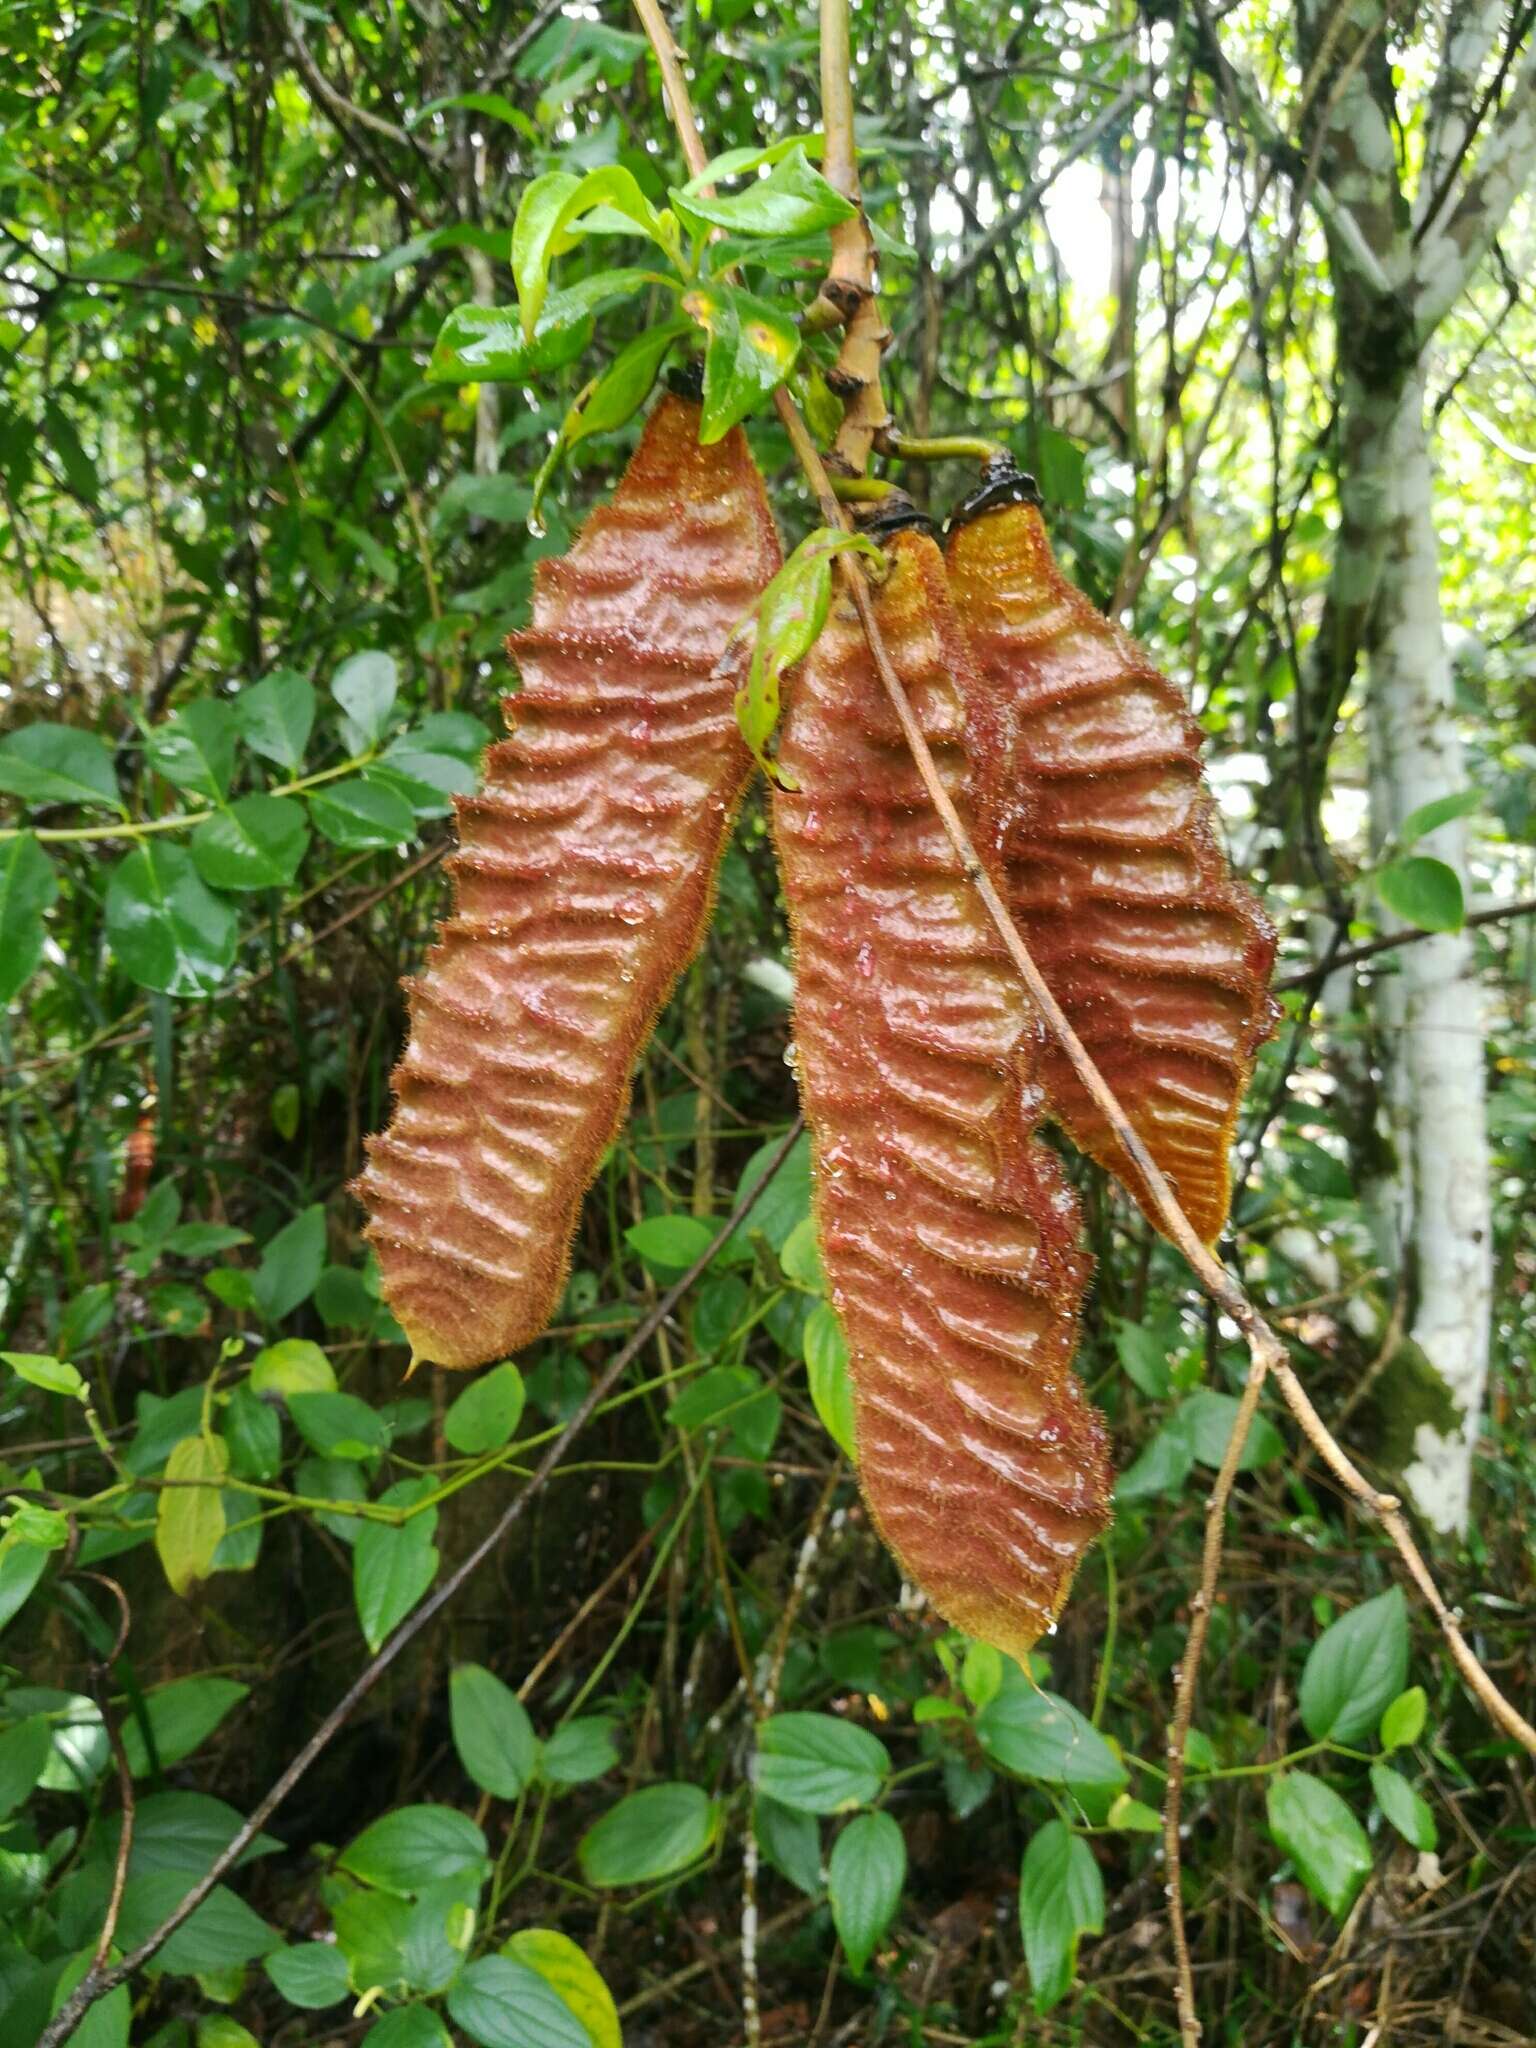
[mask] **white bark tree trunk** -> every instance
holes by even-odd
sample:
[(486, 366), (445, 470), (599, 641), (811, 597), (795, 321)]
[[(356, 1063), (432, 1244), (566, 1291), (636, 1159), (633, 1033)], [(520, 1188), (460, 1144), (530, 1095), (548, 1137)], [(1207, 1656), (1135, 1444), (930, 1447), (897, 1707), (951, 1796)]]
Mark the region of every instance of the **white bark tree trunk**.
[[(1488, 1147), (1485, 1133), (1483, 999), (1467, 934), (1441, 934), (1401, 950), (1393, 971), (1376, 977), (1377, 1016), (1386, 1064), (1383, 1104), (1393, 1168), (1389, 1184), (1369, 1191), (1384, 1253), (1407, 1280), (1408, 1334), (1440, 1377), (1460, 1414), (1453, 1428), (1418, 1420), (1403, 1483), (1428, 1522), (1441, 1531), (1464, 1531), (1469, 1515), (1472, 1465), (1486, 1387), (1492, 1272)], [(1440, 608), (1438, 542), (1433, 519), (1433, 477), (1420, 370), (1362, 438), (1355, 487), (1378, 493), (1386, 524), (1375, 602), (1367, 638), (1367, 689), (1372, 831), (1379, 850), (1418, 806), (1464, 789), (1464, 771)], [(1468, 888), (1465, 827), (1459, 819), (1438, 828), (1414, 848), (1445, 862)]]

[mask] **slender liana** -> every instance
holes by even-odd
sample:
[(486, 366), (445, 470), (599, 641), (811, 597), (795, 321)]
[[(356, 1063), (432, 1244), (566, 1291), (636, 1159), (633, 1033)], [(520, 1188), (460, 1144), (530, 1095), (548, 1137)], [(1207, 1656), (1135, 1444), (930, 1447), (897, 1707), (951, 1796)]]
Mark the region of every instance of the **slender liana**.
[[(1107, 1522), (1110, 1475), (1106, 1430), (1070, 1370), (1090, 1263), (1080, 1248), (1078, 1208), (1056, 1157), (1040, 1139), (1042, 1028), (923, 787), (851, 605), (841, 598), (795, 681), (779, 759), (795, 786), (775, 792), (776, 833), (795, 942), (795, 1058), (815, 1155), (815, 1196), (825, 1270), (848, 1339), (861, 1486), (882, 1535), (905, 1571), (954, 1625), (1020, 1655), (1055, 1619), (1082, 1553)], [(890, 571), (875, 601), (879, 627), (952, 795), (965, 798), (969, 697), (976, 687), (934, 540), (910, 528), (890, 540)]]
[[(1275, 934), (1252, 894), (1229, 870), (1200, 763), (1201, 735), (1182, 693), (1142, 650), (1061, 574), (1032, 491), (1016, 473), (996, 475), (954, 521), (946, 552), (951, 588), (981, 683), (973, 701), (972, 737), (982, 851), (994, 863), (1009, 907), (1051, 989), (1201, 1238), (1214, 1244), (1226, 1221), (1230, 1198), (1229, 1147), (1256, 1050), (1273, 1027), (1274, 1007), (1268, 992)], [(1140, 1177), (1058, 1042), (1050, 1041), (1040, 1072), (1055, 1116), (1074, 1143), (1119, 1177), (1158, 1223)]]
[(540, 1334), (561, 1293), (580, 1202), (627, 1107), (632, 1064), (709, 917), (716, 868), (751, 761), (733, 717), (734, 675), (717, 667), (730, 633), (779, 565), (780, 549), (762, 481), (739, 428), (701, 448), (698, 405), (670, 394), (658, 404), (612, 501), (592, 513), (568, 556), (539, 563), (531, 627), (508, 641), (523, 687), (505, 706), (511, 736), (487, 752), (483, 790), (458, 802), (460, 849), (451, 862), (456, 902), (421, 975), (409, 985), (410, 1043), (394, 1074), (395, 1112), (358, 1183), (388, 1302), (420, 1359), (465, 1368), (511, 1353)]

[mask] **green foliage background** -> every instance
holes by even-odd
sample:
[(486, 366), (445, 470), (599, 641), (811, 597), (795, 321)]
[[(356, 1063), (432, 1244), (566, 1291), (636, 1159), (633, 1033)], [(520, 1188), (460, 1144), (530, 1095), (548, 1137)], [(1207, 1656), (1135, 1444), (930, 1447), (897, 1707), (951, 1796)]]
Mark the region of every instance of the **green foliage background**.
[[(584, 354), (496, 391), (427, 374), (444, 318), (473, 297), (510, 305), (509, 224), (533, 176), (622, 165), (657, 206), (681, 176), (652, 63), (619, 7), (224, 4), (69, 12), (13, 0), (0, 19), (0, 718), (3, 1181), (0, 1610), (0, 2033), (26, 2045), (91, 1959), (113, 1882), (126, 1781), (136, 1808), (115, 1944), (125, 1952), (168, 1914), (366, 1660), (495, 1519), (627, 1332), (705, 1247), (792, 1124), (784, 927), (758, 798), (743, 816), (707, 949), (670, 1008), (584, 1219), (568, 1292), (548, 1340), (485, 1378), (410, 1380), (345, 1188), (386, 1111), (403, 1001), (441, 907), (451, 793), (472, 787), (539, 555), (558, 551), (624, 463), (636, 426), (581, 442), (530, 529), (533, 477), (580, 386), (669, 309), (656, 286), (605, 310)], [(307, 2041), (581, 2048), (642, 2041), (1163, 2041), (1174, 2037), (1157, 1826), (1168, 1697), (1242, 1359), (1173, 1259), (1089, 1172), (1083, 1179), (1099, 1267), (1081, 1366), (1116, 1433), (1120, 1514), (1029, 1677), (904, 1599), (849, 1479), (839, 1332), (821, 1294), (802, 1141), (492, 1560), (362, 1703), (231, 1879), (74, 2038), (89, 2048), (290, 2048)], [(1197, 14), (873, 0), (854, 9), (865, 171), (892, 316), (891, 403), (908, 430), (1003, 435), (1040, 478), (1063, 557), (1191, 687), (1240, 866), (1264, 884), (1295, 976), (1341, 906), (1353, 944), (1383, 913), (1456, 922), (1440, 876), (1365, 849), (1359, 705), (1346, 702), (1320, 778), (1297, 771), (1311, 647), (1337, 527), (1330, 289), (1321, 236), (1210, 82)], [(1362, 2042), (1384, 2009), (1399, 2041), (1442, 2041), (1452, 2007), (1490, 2043), (1533, 2038), (1530, 1768), (1491, 1735), (1363, 1526), (1272, 1412), (1254, 1427), (1190, 1756), (1186, 1889), (1210, 2040)], [(1435, 345), (1440, 513), (1480, 885), (1501, 901), (1532, 890), (1532, 220), (1522, 208)], [(1233, 1240), (1326, 1416), (1375, 1472), (1399, 1467), (1432, 1400), (1361, 1331), (1387, 1324), (1333, 1070), (1372, 1046), (1363, 1007), (1306, 1008), (1298, 989), (1248, 1104)], [(1532, 927), (1480, 927), (1498, 1200), (1494, 1384), (1468, 1544), (1438, 1546), (1441, 1579), (1512, 1697), (1532, 1696)], [(814, 24), (783, 0), (713, 0), (678, 21), (714, 150), (816, 130)], [(826, 257), (819, 236), (756, 248), (748, 282), (786, 315), (812, 297)], [(1245, 4), (1222, 34), (1277, 91), (1298, 75), (1286, 13)], [(811, 522), (780, 431), (750, 428), (789, 538)], [(1408, 100), (1432, 73), (1437, 25), (1426, 17), (1391, 50)], [(559, 259), (562, 287), (635, 255), (595, 236)], [(912, 484), (941, 511), (968, 480), (944, 467)], [(1110, 225), (1103, 276), (1078, 241), (1102, 200)], [(747, 1927), (755, 1925), (756, 2019), (741, 2004)]]

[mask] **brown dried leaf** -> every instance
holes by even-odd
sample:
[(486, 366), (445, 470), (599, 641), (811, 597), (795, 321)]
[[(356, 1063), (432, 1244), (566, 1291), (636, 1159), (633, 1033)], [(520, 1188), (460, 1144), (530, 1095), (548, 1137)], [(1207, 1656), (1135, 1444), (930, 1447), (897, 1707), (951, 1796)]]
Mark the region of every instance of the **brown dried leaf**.
[(761, 479), (739, 429), (701, 449), (696, 404), (663, 398), (611, 503), (591, 514), (569, 555), (539, 564), (531, 628), (508, 641), (524, 686), (505, 706), (511, 737), (488, 751), (483, 792), (458, 803), (461, 849), (452, 862), (456, 906), (410, 995), (411, 1042), (395, 1073), (396, 1111), (359, 1182), (388, 1302), (420, 1358), (462, 1368), (507, 1355), (538, 1336), (562, 1292), (579, 1204), (626, 1109), (632, 1064), (708, 917), (716, 868), (751, 761), (734, 722), (732, 675), (714, 672), (730, 632), (780, 563), (779, 545)]
[[(1229, 1146), (1257, 1047), (1273, 1028), (1275, 1009), (1267, 992), (1276, 941), (1251, 892), (1232, 877), (1219, 842), (1199, 760), (1200, 733), (1179, 690), (1059, 572), (1038, 510), (1016, 503), (983, 511), (957, 528), (947, 549), (951, 589), (984, 688), (975, 701), (970, 734), (986, 857), (1045, 978), (1202, 1239), (1213, 1244), (1225, 1225), (1230, 1199)], [(1121, 1179), (1156, 1222), (1141, 1181), (1058, 1046), (1049, 1044), (1039, 1070), (1054, 1113), (1073, 1142)]]
[[(799, 787), (774, 794), (776, 830), (796, 945), (795, 1059), (815, 1150), (817, 1211), (828, 1281), (849, 1342), (861, 1484), (879, 1529), (903, 1567), (954, 1625), (1019, 1656), (1060, 1609), (1080, 1555), (1107, 1521), (1110, 1475), (1104, 1427), (1069, 1369), (1090, 1262), (1078, 1247), (1078, 1208), (1054, 1155), (1039, 1139), (1041, 1027), (922, 787), (850, 606), (839, 604), (797, 679), (779, 756)], [(950, 793), (964, 801), (967, 698), (976, 685), (934, 542), (910, 530), (893, 538), (891, 572), (875, 599), (879, 624)]]

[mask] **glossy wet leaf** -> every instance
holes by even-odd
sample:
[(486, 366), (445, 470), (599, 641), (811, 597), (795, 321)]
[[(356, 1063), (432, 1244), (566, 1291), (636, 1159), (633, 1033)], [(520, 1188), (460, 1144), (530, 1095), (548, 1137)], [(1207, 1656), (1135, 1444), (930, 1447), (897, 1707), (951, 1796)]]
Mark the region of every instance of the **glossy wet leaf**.
[(732, 426), (752, 412), (791, 373), (799, 352), (799, 335), (793, 321), (777, 307), (735, 286), (716, 281), (692, 285), (681, 297), (682, 310), (706, 333), (703, 413), (699, 437), (706, 444), (720, 439)]
[(857, 209), (810, 164), (802, 148), (793, 148), (764, 176), (735, 193), (709, 195), (689, 189), (671, 191), (670, 196), (679, 215), (700, 234), (713, 225), (731, 233), (763, 237), (809, 235), (852, 217)]
[(122, 810), (111, 752), (95, 733), (46, 721), (35, 721), (0, 738), (0, 788), (32, 804), (65, 804)]
[(622, 1799), (587, 1830), (578, 1846), (578, 1860), (586, 1882), (603, 1889), (655, 1882), (683, 1870), (703, 1857), (713, 1840), (719, 1819), (719, 1809), (700, 1786), (678, 1782), (649, 1786)]
[(316, 711), (317, 699), (311, 682), (294, 670), (280, 668), (245, 689), (232, 702), (235, 727), (249, 747), (264, 758), (294, 773), (302, 766)]
[(191, 835), (190, 850), (199, 875), (210, 888), (241, 892), (288, 885), (295, 877), (309, 843), (309, 827), (304, 808), (297, 800), (255, 793), (240, 798), (199, 825)]
[(22, 832), (0, 843), (0, 1006), (10, 1001), (30, 978), (43, 956), (45, 941), (44, 915), (58, 897), (58, 884), (51, 861), (32, 832)]
[(106, 889), (106, 929), (116, 957), (130, 977), (142, 987), (176, 996), (200, 996), (212, 993), (223, 980), (236, 955), (239, 923), (233, 907), (205, 885), (190, 854), (182, 847), (157, 839), (145, 841), (124, 857), (111, 872)]
[(1275, 1840), (1291, 1858), (1307, 1890), (1336, 1917), (1344, 1916), (1372, 1867), (1370, 1845), (1355, 1815), (1330, 1785), (1310, 1773), (1292, 1770), (1271, 1781), (1266, 1797), (1268, 1823)]
[(1429, 932), (1459, 932), (1464, 921), (1465, 905), (1461, 882), (1454, 869), (1433, 857), (1413, 855), (1389, 863), (1376, 877), (1377, 890), (1388, 908), (1407, 924)]

